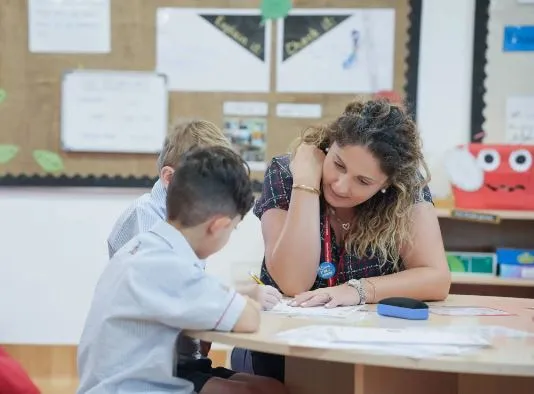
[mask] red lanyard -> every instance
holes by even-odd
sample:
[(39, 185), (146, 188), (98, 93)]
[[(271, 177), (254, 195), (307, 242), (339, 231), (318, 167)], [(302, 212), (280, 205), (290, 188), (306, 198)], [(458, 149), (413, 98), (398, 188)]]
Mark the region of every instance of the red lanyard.
[[(324, 260), (327, 262), (333, 263), (332, 258), (332, 248), (331, 231), (329, 218), (327, 214), (325, 214), (324, 219), (324, 242), (323, 246), (324, 252)], [(344, 266), (344, 258), (345, 250), (342, 246), (336, 270), (334, 276), (326, 280), (329, 287), (335, 286), (337, 277), (339, 273), (343, 270)]]

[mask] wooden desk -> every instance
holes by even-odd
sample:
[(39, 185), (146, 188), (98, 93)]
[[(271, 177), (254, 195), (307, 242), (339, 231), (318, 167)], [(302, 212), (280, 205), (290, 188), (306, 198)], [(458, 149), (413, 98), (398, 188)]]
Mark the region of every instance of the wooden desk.
[(458, 356), (444, 356), (425, 359), (416, 359), (402, 356), (381, 354), (360, 350), (331, 350), (289, 346), (277, 340), (275, 334), (284, 330), (310, 324), (361, 324), (378, 327), (437, 326), (456, 324), (503, 326), (534, 333), (534, 308), (534, 300), (524, 299), (451, 295), (446, 302), (435, 304), (442, 305), (483, 306), (496, 308), (512, 312), (515, 316), (469, 317), (431, 315), (429, 321), (409, 321), (379, 316), (374, 312), (375, 306), (368, 306), (369, 311), (363, 319), (290, 318), (278, 315), (264, 314), (260, 332), (252, 334), (238, 334), (214, 332), (188, 332), (188, 335), (204, 340), (266, 352), (286, 355), (286, 384), (291, 394), (339, 393), (372, 394), (478, 394), (501, 394), (505, 393), (521, 394), (534, 393), (534, 337), (522, 338), (496, 337), (492, 347)]

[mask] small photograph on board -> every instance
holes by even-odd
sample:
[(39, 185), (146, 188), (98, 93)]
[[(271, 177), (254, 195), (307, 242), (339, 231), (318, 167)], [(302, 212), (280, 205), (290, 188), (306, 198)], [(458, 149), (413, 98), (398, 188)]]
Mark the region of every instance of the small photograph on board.
[(440, 306), (430, 308), (430, 312), (434, 314), (440, 315), (459, 316), (509, 316), (514, 315), (505, 311), (500, 310), (492, 308), (482, 307), (472, 307), (456, 306), (438, 307)]
[(247, 161), (251, 171), (264, 171), (266, 167), (265, 159), (266, 145), (267, 122), (265, 118), (257, 117), (244, 117), (228, 116), (224, 118), (224, 133), (231, 142), (235, 150), (241, 155), (243, 159)]
[(263, 25), (260, 10), (244, 9), (221, 9), (159, 8), (157, 12), (156, 53), (156, 67), (158, 72), (166, 74), (169, 78), (169, 89), (176, 91), (194, 91), (213, 92), (217, 91), (238, 92), (268, 92), (270, 87), (271, 21), (266, 21)]
[(380, 91), (389, 91), (393, 89), (394, 75), (395, 29), (395, 10), (387, 8), (373, 9), (369, 8), (353, 9), (293, 9), (285, 19), (278, 19), (277, 73), (276, 89), (280, 92), (347, 93), (374, 93)]

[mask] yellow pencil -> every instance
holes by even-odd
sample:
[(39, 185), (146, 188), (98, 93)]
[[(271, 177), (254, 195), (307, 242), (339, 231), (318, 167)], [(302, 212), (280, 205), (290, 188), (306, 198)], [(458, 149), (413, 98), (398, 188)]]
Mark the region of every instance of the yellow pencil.
[(256, 275), (252, 272), (249, 271), (249, 274), (256, 283), (260, 285), (264, 285), (264, 284), (257, 275)]

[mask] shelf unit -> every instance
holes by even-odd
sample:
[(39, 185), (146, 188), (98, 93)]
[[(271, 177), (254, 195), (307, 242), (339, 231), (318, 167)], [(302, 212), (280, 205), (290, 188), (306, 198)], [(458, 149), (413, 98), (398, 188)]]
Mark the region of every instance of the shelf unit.
[[(475, 210), (469, 212), (499, 216), (499, 223), (471, 221), (455, 217), (451, 214), (452, 208), (437, 205), (436, 209), (446, 250), (451, 251), (480, 252), (494, 252), (496, 248), (501, 247), (534, 249), (534, 211)], [(451, 294), (464, 294), (477, 295), (534, 298), (534, 279), (526, 279), (506, 278), (478, 275), (454, 274), (451, 289)]]

